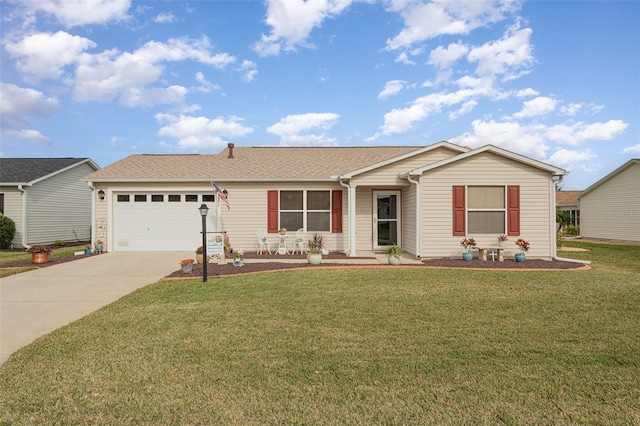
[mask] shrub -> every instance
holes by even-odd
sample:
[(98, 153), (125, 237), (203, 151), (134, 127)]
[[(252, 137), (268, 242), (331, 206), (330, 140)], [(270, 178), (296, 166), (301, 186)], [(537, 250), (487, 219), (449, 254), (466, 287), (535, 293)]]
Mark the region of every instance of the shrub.
[(65, 241), (61, 240), (58, 240), (54, 241), (54, 246), (58, 247), (62, 247), (65, 246)]
[(579, 227), (571, 225), (565, 227), (565, 233), (568, 235), (575, 236), (579, 235)]
[(15, 222), (10, 218), (4, 215), (5, 214), (0, 214), (0, 249), (6, 249), (10, 248), (16, 232)]

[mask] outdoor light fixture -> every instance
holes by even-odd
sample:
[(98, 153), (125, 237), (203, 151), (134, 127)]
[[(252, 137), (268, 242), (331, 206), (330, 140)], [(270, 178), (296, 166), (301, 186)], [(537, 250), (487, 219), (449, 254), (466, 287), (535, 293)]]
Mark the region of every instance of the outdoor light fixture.
[(105, 192), (103, 190), (99, 190), (98, 192), (98, 196), (100, 200), (104, 200), (105, 198)]
[(228, 199), (228, 191), (225, 189), (222, 191), (226, 199), (227, 197)]
[(203, 282), (207, 282), (207, 271), (208, 263), (207, 250), (206, 227), (206, 218), (208, 214), (209, 209), (207, 205), (203, 203), (199, 208), (200, 213), (202, 218), (202, 236), (203, 258)]

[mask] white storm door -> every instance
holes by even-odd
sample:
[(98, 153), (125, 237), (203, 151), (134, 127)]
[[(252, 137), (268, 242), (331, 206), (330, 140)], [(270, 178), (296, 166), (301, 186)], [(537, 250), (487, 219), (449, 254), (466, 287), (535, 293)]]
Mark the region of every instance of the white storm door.
[(383, 250), (392, 245), (400, 245), (400, 191), (373, 191), (373, 250)]

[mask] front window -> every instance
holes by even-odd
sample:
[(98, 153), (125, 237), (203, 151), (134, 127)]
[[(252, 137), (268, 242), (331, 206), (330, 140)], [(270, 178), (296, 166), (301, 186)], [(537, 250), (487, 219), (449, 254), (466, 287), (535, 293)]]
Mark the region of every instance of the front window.
[(300, 228), (304, 228), (308, 231), (315, 232), (330, 232), (330, 226), (331, 209), (330, 202), (330, 191), (319, 191), (305, 190), (303, 191), (280, 191), (280, 226), (290, 230), (296, 230)]
[(504, 186), (469, 186), (467, 194), (468, 234), (501, 234), (505, 233), (506, 225), (506, 199)]

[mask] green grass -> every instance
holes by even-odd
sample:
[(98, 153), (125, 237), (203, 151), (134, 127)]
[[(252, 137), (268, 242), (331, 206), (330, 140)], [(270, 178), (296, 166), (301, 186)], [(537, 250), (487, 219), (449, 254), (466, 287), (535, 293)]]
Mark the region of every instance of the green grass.
[(166, 281), (147, 286), (90, 315), (40, 339), (16, 353), (0, 373), (0, 424), (379, 424), (640, 424), (640, 247), (570, 243), (591, 249), (587, 252), (562, 252), (563, 257), (592, 258), (593, 271), (511, 272), (397, 268), (295, 271), (214, 279), (205, 285), (197, 280)]
[[(19, 251), (0, 251), (0, 267), (6, 264), (25, 261), (30, 261), (32, 256), (31, 254), (25, 251), (17, 252)], [(80, 246), (58, 247), (54, 247), (49, 256), (50, 258), (65, 257), (74, 255), (74, 252), (84, 250), (85, 246), (81, 244)], [(0, 269), (0, 278), (37, 268), (34, 266), (32, 267), (6, 268)]]

